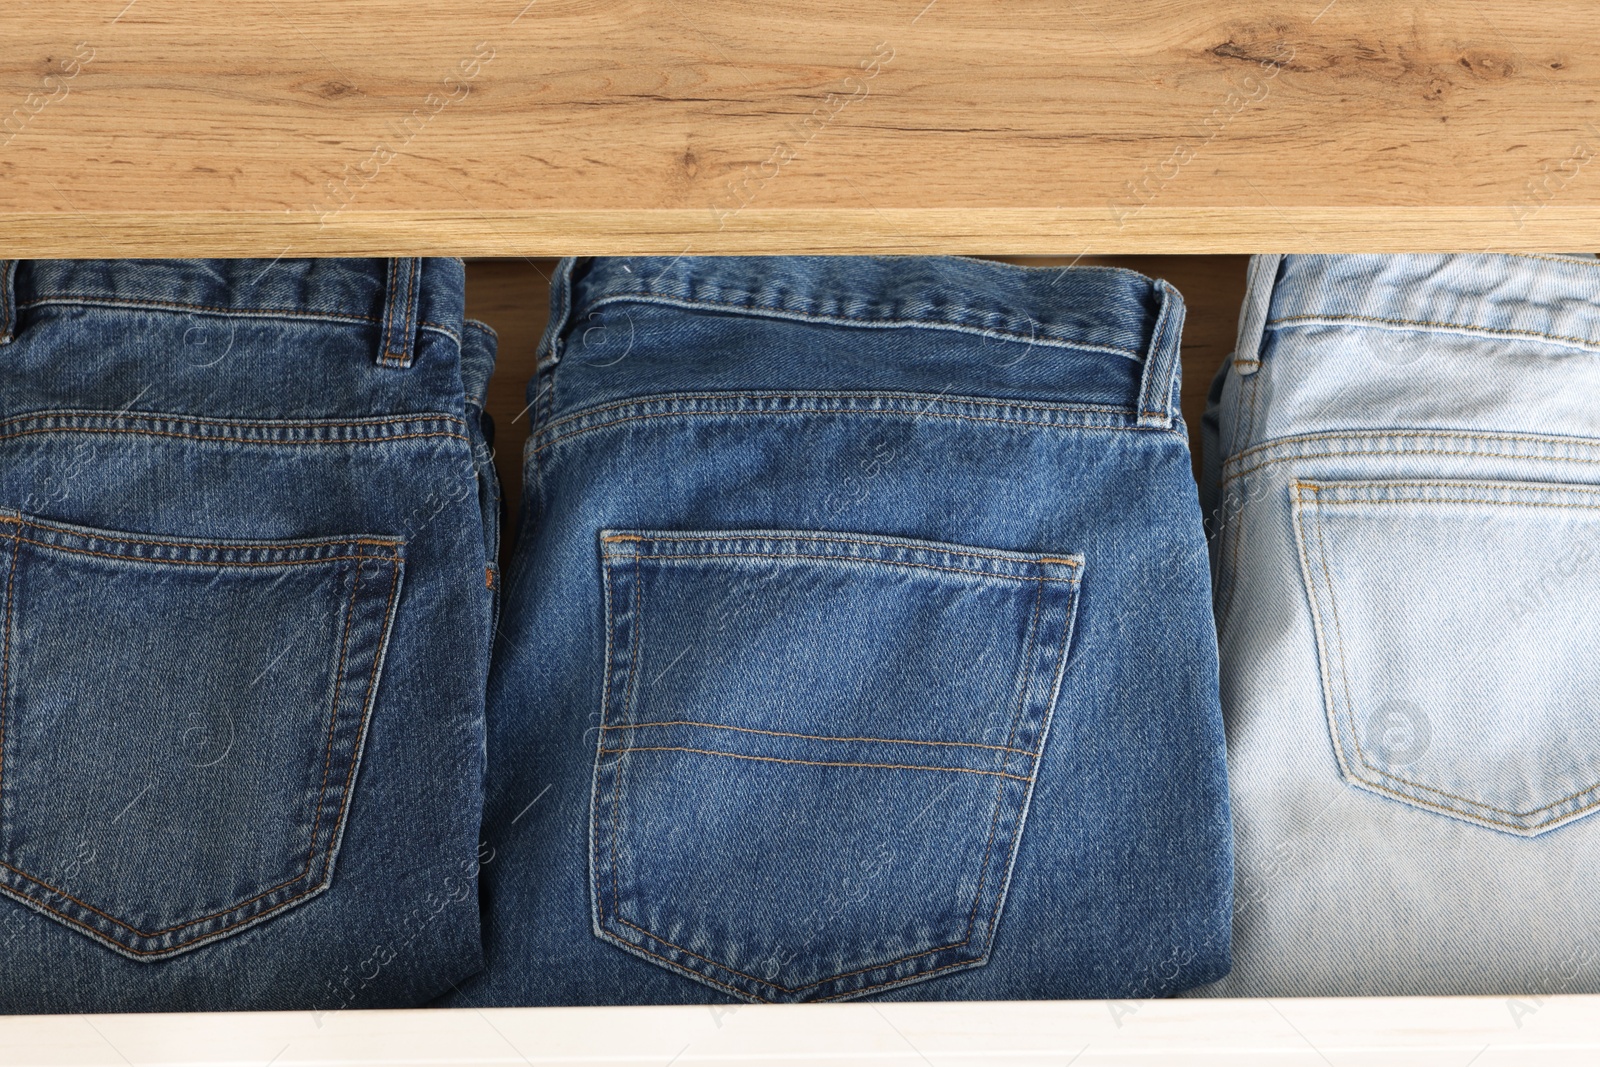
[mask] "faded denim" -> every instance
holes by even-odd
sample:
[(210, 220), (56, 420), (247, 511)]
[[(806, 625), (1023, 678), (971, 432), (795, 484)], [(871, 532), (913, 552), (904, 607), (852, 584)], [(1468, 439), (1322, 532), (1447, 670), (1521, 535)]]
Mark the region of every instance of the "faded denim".
[(1227, 996), (1600, 993), (1600, 820), (1600, 716), (1595, 715), (1600, 493), (1600, 263), (1540, 255), (1261, 256), (1253, 260), (1237, 350), (1217, 381), (1208, 418), (1207, 479), (1238, 852), (1235, 972), (1205, 992)]
[(492, 334), (463, 319), (463, 265), (455, 260), (281, 261), (11, 262), (0, 268), (0, 738), (0, 1011), (31, 1012), (385, 1007), (421, 1004), (481, 965), (475, 886), (484, 743), (482, 710), (492, 609), (498, 500), (479, 414), (495, 351)]
[(513, 557), (490, 689), (490, 778), (485, 835), (486, 973), (444, 1001), (457, 1006), (1156, 996), (1217, 978), (1228, 969), (1230, 842), (1205, 545), (1177, 392), (1182, 302), (1170, 287), (1125, 270), (1029, 269), (959, 259), (701, 259), (564, 261), (534, 383), (521, 534)]

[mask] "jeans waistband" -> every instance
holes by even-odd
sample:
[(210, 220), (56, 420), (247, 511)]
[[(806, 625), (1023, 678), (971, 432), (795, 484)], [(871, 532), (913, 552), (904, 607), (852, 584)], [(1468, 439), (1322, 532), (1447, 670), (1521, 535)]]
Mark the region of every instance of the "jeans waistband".
[(1107, 349), (1141, 360), (1149, 347), (1162, 296), (1155, 281), (1135, 272), (1118, 268), (1046, 269), (955, 257), (685, 257), (672, 260), (650, 257), (618, 257), (581, 261), (573, 276), (573, 304), (588, 307), (623, 298), (871, 328), (910, 326), (956, 330), (995, 337), (1007, 335), (1036, 344)]
[[(1183, 307), (1181, 297), (1167, 284), (1127, 269), (1096, 267), (1040, 268), (958, 257), (682, 257), (613, 257), (564, 261), (555, 279), (554, 321), (546, 339), (559, 336), (563, 319), (578, 319), (609, 302), (632, 301), (695, 310), (767, 317), (806, 323), (872, 329), (913, 328), (953, 331), (995, 341), (1096, 351), (1144, 363), (1137, 405), (1141, 424), (1169, 427), (1176, 415), (1176, 382)], [(560, 360), (560, 350), (547, 344), (541, 352), (541, 364)]]
[(1244, 375), (1258, 368), (1264, 331), (1321, 326), (1453, 333), (1505, 340), (1522, 340), (1600, 352), (1600, 261), (1552, 254), (1416, 254), (1408, 255), (1312, 255), (1258, 256), (1253, 259), (1234, 365)]
[(418, 330), (438, 331), (460, 341), (464, 315), (464, 263), (454, 258), (400, 259), (281, 259), (273, 260), (231, 259), (193, 260), (29, 260), (0, 262), (0, 344), (11, 339), (33, 307), (76, 306), (174, 312), (204, 316), (233, 316), (321, 321), (373, 329), (378, 363), (402, 368), (410, 363)]

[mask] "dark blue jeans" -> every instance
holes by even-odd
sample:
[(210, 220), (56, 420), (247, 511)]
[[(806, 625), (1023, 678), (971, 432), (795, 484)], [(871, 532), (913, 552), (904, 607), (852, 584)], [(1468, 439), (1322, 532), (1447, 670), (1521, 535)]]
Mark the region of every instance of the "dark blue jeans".
[(493, 596), (497, 498), (479, 415), (495, 352), (492, 334), (463, 318), (463, 268), (459, 260), (0, 263), (0, 1011), (25, 1012), (376, 1007), (422, 1003), (480, 967), (476, 882), (484, 739), (482, 713)]
[(1206, 549), (1177, 392), (1182, 302), (1171, 288), (1129, 271), (1027, 269), (956, 259), (702, 259), (564, 262), (530, 400), (535, 433), (527, 454), (524, 514), (490, 686), (490, 772), (484, 873), (488, 970), (445, 1003), (511, 1005), (930, 999), (1159, 996), (1218, 978), (1229, 969), (1230, 842)]

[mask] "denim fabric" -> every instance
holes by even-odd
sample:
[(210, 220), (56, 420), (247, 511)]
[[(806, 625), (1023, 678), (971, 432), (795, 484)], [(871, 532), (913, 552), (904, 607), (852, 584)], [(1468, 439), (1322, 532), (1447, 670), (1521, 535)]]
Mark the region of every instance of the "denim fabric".
[(1596, 716), (1600, 517), (1600, 263), (1556, 256), (1260, 256), (1253, 263), (1237, 352), (1216, 383), (1208, 425), (1208, 481), (1238, 857), (1235, 972), (1205, 992), (1226, 996), (1600, 993), (1600, 820), (1600, 716)]
[(486, 972), (444, 1003), (510, 1005), (1146, 996), (1218, 978), (1228, 968), (1230, 845), (1204, 539), (1176, 391), (1182, 302), (1171, 288), (1128, 271), (1027, 269), (956, 259), (679, 259), (564, 262), (531, 399), (522, 532), (512, 562), (490, 690), (490, 784), (485, 833)]
[(493, 359), (493, 335), (463, 319), (463, 268), (458, 260), (10, 262), (0, 274), (0, 778), (0, 1010), (12, 1012), (336, 1008), (420, 1004), (481, 965), (475, 887), (497, 499), (478, 416)]

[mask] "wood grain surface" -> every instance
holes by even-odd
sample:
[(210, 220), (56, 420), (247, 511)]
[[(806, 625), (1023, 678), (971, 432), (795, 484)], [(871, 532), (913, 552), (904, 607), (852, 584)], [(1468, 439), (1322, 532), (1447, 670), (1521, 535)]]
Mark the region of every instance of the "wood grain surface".
[(1294, 250), (1575, 250), (1600, 245), (1600, 6), (1589, 0), (1267, 0), (1263, 2), (1059, 0), (884, 0), (880, 3), (596, 0), (324, 0), (316, 4), (150, 0), (13, 1), (0, 6), (0, 251), (11, 256), (645, 253), (923, 251), (1056, 255)]
[[(502, 561), (509, 558), (520, 516), (523, 448), (531, 431), (526, 390), (534, 371), (536, 346), (549, 318), (550, 279), (555, 259), (492, 259), (468, 261), (467, 313), (489, 324), (498, 334), (497, 366), (490, 384), (488, 408), (496, 426), (495, 459), (507, 507), (502, 539)], [(1233, 348), (1239, 308), (1244, 296), (1247, 256), (1086, 256), (1075, 261), (1083, 265), (1123, 266), (1171, 282), (1185, 298), (1186, 313), (1182, 342), (1182, 407), (1197, 464), (1200, 453), (1199, 424), (1212, 378)], [(1061, 266), (1075, 260), (1061, 257), (999, 257), (1020, 265)]]

